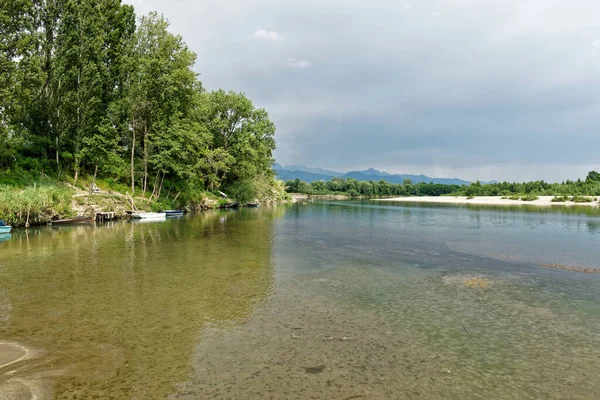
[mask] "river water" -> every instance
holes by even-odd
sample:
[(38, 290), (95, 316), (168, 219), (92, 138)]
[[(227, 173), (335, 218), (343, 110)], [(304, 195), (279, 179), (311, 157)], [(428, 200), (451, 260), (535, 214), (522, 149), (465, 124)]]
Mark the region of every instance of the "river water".
[(345, 202), (315, 202), (269, 208), (207, 213), (154, 223), (117, 223), (94, 227), (48, 228), (15, 232), (0, 243), (0, 399), (272, 399), (565, 399), (600, 399), (600, 273), (582, 273), (600, 268), (600, 211), (596, 208), (565, 208), (481, 207), (349, 201)]

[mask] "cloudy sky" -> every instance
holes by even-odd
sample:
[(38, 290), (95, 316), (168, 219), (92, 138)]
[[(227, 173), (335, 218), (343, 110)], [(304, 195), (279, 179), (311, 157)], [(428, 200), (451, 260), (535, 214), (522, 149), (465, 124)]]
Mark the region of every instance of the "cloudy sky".
[(438, 177), (491, 180), (561, 179), (583, 177), (591, 169), (600, 169), (600, 1), (592, 0), (157, 0), (130, 0), (139, 15), (155, 9), (170, 19), (173, 31), (180, 34), (198, 55), (197, 69), (207, 89), (222, 88), (246, 93), (258, 107), (266, 107), (278, 127), (276, 160), (283, 164), (299, 164), (342, 170), (374, 167), (397, 173), (422, 173)]

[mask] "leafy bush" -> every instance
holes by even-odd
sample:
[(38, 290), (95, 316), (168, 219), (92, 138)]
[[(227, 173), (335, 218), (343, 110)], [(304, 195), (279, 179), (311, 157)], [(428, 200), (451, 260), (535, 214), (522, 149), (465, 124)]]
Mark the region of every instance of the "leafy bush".
[(565, 202), (569, 200), (568, 196), (556, 196), (550, 201), (553, 202)]
[(521, 196), (520, 200), (521, 199), (523, 201), (534, 201), (539, 199), (539, 197), (534, 195), (524, 195), (526, 196)]
[(229, 203), (230, 202), (226, 199), (221, 198), (221, 199), (218, 200), (218, 204), (219, 208), (225, 208)]
[(242, 180), (235, 183), (227, 187), (226, 191), (232, 198), (241, 203), (248, 203), (258, 199), (261, 202), (267, 202), (285, 200), (289, 200), (290, 195), (285, 192), (285, 185), (283, 181), (276, 180), (274, 177), (268, 176), (259, 176), (252, 179)]
[(512, 195), (514, 196), (510, 196), (509, 199), (510, 200), (520, 200), (521, 198), (521, 196), (517, 195)]
[(572, 201), (576, 203), (590, 203), (594, 201), (594, 199), (590, 197), (579, 196), (579, 195), (577, 196), (573, 196), (571, 200)]

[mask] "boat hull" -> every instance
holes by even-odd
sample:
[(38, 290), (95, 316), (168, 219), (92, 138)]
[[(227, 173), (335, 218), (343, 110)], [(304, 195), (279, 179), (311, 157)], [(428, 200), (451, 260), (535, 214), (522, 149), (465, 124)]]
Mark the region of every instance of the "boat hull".
[(133, 219), (150, 220), (156, 220), (165, 219), (166, 217), (166, 213), (132, 213), (131, 216)]
[(176, 217), (183, 216), (184, 214), (184, 212), (179, 210), (167, 210), (163, 212), (165, 213), (167, 217)]
[(65, 225), (63, 226), (72, 225), (80, 225), (89, 224), (93, 223), (94, 219), (91, 217), (79, 217), (75, 218), (72, 218), (59, 220), (51, 221), (52, 226), (61, 225)]
[(6, 234), (11, 232), (12, 228), (11, 226), (0, 226), (0, 234)]

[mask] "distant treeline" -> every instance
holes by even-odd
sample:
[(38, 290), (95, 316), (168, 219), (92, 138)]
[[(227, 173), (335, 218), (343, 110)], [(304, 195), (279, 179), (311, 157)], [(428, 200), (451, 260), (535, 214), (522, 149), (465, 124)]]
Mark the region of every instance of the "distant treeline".
[(393, 184), (384, 180), (376, 181), (359, 181), (353, 178), (334, 178), (329, 181), (317, 181), (310, 183), (305, 182), (298, 179), (286, 182), (286, 191), (293, 193), (316, 194), (346, 194), (352, 197), (365, 196), (439, 196), (452, 193), (461, 189), (461, 186), (429, 183), (424, 183), (412, 184), (411, 180), (407, 180), (402, 184)]
[(391, 184), (384, 180), (376, 181), (358, 181), (354, 179), (333, 178), (329, 181), (318, 181), (310, 183), (304, 182), (298, 179), (286, 182), (286, 191), (292, 193), (317, 194), (346, 194), (352, 197), (365, 196), (433, 196), (451, 195), (458, 196), (509, 196), (513, 195), (560, 196), (595, 196), (600, 195), (600, 173), (592, 170), (584, 181), (580, 179), (576, 181), (567, 180), (561, 183), (548, 183), (544, 181), (538, 181), (519, 183), (506, 182), (483, 184), (478, 181), (467, 186), (426, 183), (414, 184), (407, 179), (403, 184)]

